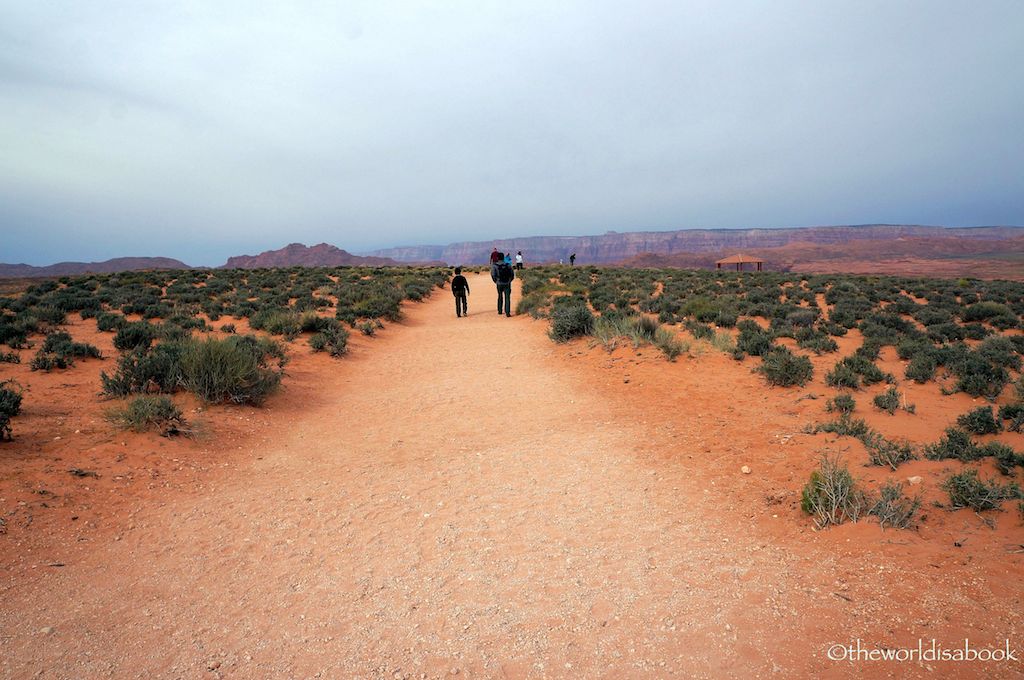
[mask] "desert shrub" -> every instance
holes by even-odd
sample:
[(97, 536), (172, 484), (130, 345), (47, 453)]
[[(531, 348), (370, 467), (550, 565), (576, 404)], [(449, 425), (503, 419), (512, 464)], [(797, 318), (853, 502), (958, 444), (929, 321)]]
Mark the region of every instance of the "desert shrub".
[(855, 351), (854, 356), (857, 360), (864, 360), (873, 364), (878, 359), (880, 355), (882, 344), (876, 339), (870, 338), (866, 338), (859, 348)]
[(983, 406), (974, 409), (958, 417), (957, 422), (958, 426), (964, 430), (971, 433), (980, 435), (993, 434), (1000, 432), (1002, 428), (1002, 423), (996, 419), (991, 406)]
[(832, 387), (840, 388), (857, 389), (860, 385), (860, 377), (850, 366), (842, 362), (838, 362), (826, 375), (826, 384)]
[(23, 390), (19, 383), (13, 380), (0, 381), (0, 442), (5, 438), (12, 439), (12, 429), (10, 425), (11, 419), (19, 414), (21, 410)]
[(855, 408), (855, 400), (851, 395), (845, 394), (841, 394), (829, 399), (826, 403), (826, 412), (837, 412), (844, 415), (852, 413)]
[(96, 315), (97, 329), (103, 332), (110, 332), (115, 331), (128, 322), (122, 315), (115, 312), (102, 312)]
[(722, 331), (716, 331), (716, 332), (710, 341), (712, 346), (716, 349), (727, 354), (732, 354), (736, 349), (736, 345), (735, 341), (730, 333)]
[(14, 352), (0, 352), (0, 363), (7, 363), (18, 364), (21, 360), (20, 355)]
[(142, 392), (175, 392), (181, 384), (181, 356), (183, 349), (183, 343), (164, 342), (155, 346), (148, 352), (140, 351), (125, 353), (120, 357), (116, 372), (111, 377), (102, 371), (100, 375), (103, 395), (117, 397)]
[(230, 403), (259, 405), (280, 385), (281, 373), (270, 368), (267, 364), (269, 354), (264, 343), (253, 336), (234, 336), (224, 339), (209, 338), (185, 343), (181, 356), (182, 385), (205, 401), (212, 403)]
[(1005, 368), (993, 365), (976, 354), (972, 354), (965, 360), (954, 366), (953, 370), (957, 377), (956, 389), (975, 397), (982, 396), (995, 399), (1009, 380), (1009, 375)]
[(860, 376), (861, 382), (866, 386), (882, 382), (892, 382), (894, 378), (877, 367), (872, 360), (860, 355), (855, 354), (842, 360), (849, 367)]
[(1024, 429), (1024, 401), (1011, 404), (1003, 405), (999, 411), (999, 420), (1009, 420), (1010, 422), (1006, 427), (1007, 431), (1014, 432), (1022, 432)]
[(905, 371), (905, 377), (921, 384), (925, 383), (933, 378), (938, 365), (936, 358), (933, 354), (925, 352), (917, 352), (911, 359)]
[(1002, 500), (1021, 498), (1021, 490), (1014, 484), (1002, 485), (993, 480), (984, 480), (979, 477), (977, 469), (968, 469), (951, 475), (943, 482), (942, 487), (949, 495), (951, 507), (955, 509), (962, 508), (970, 508), (977, 512), (1001, 508)]
[(819, 528), (840, 524), (846, 521), (856, 521), (867, 511), (868, 499), (838, 456), (833, 457), (826, 454), (821, 459), (818, 470), (812, 472), (809, 480), (802, 490), (801, 501), (801, 508), (806, 514), (811, 515)]
[(915, 516), (921, 505), (921, 500), (919, 496), (910, 498), (905, 495), (903, 488), (899, 483), (889, 482), (882, 486), (879, 497), (869, 509), (869, 514), (878, 517), (881, 527), (889, 526), (902, 529), (913, 528)]
[(101, 354), (98, 348), (90, 344), (74, 342), (69, 334), (64, 331), (55, 331), (47, 335), (42, 346), (30, 364), (31, 371), (40, 370), (48, 371), (54, 368), (66, 368), (74, 364), (75, 358), (100, 358)]
[(357, 328), (363, 335), (368, 336), (374, 336), (377, 328), (375, 323), (371, 321), (365, 321), (358, 324)]
[(785, 347), (777, 347), (764, 355), (760, 369), (769, 384), (786, 387), (797, 385), (802, 386), (810, 380), (813, 374), (813, 365), (807, 357), (795, 355)]
[(678, 338), (670, 329), (659, 326), (656, 330), (651, 342), (655, 346), (660, 350), (667, 359), (673, 361), (680, 355), (689, 349), (689, 344)]
[(769, 332), (764, 330), (755, 322), (748, 320), (744, 320), (736, 324), (740, 332), (737, 341), (737, 351), (752, 356), (764, 356), (773, 348), (774, 336)]
[(873, 431), (860, 438), (867, 450), (870, 464), (880, 466), (887, 466), (894, 470), (901, 464), (917, 458), (912, 446), (908, 441), (896, 441), (888, 439)]
[(973, 441), (968, 433), (955, 427), (946, 428), (945, 433), (939, 441), (933, 444), (926, 445), (924, 451), (925, 457), (932, 460), (955, 459), (967, 462), (976, 460), (982, 456), (982, 451)]
[(891, 387), (886, 392), (877, 395), (873, 398), (873, 402), (876, 408), (887, 412), (892, 416), (900, 406), (900, 393), (895, 387)]
[(964, 322), (983, 321), (996, 317), (1004, 316), (1011, 317), (1015, 316), (1011, 309), (1005, 305), (989, 301), (984, 301), (970, 305), (963, 309), (961, 314), (961, 318)]
[(536, 290), (529, 293), (523, 294), (518, 301), (516, 309), (516, 314), (528, 314), (534, 318), (540, 318), (543, 314), (543, 308), (548, 304), (548, 295), (543, 290)]
[(298, 336), (301, 331), (300, 317), (293, 310), (268, 308), (258, 311), (250, 320), (250, 327), (256, 330), (262, 330), (273, 335), (283, 335), (286, 339), (291, 340)]
[(985, 456), (990, 456), (994, 458), (997, 468), (1005, 475), (1012, 475), (1016, 467), (1020, 466), (1024, 466), (1024, 455), (1018, 453), (1011, 447), (998, 442), (989, 442), (982, 447)]
[(183, 432), (185, 423), (181, 410), (166, 396), (143, 395), (133, 398), (124, 408), (112, 409), (107, 412), (107, 418), (120, 428), (140, 432), (151, 430), (156, 430), (163, 436), (174, 436)]
[(330, 326), (310, 337), (309, 343), (314, 352), (327, 351), (330, 355), (334, 357), (340, 356), (347, 351), (347, 341), (349, 336), (348, 332), (335, 321), (336, 325)]
[(577, 337), (581, 337), (591, 334), (594, 326), (594, 316), (588, 307), (583, 304), (574, 304), (572, 305), (556, 305), (552, 312), (549, 336), (557, 342), (565, 342)]
[(844, 413), (837, 419), (823, 423), (818, 424), (814, 429), (815, 432), (823, 432), (835, 434), (839, 436), (849, 436), (860, 439), (866, 437), (872, 432), (866, 422), (861, 419), (855, 419)]
[(232, 334), (236, 333), (236, 325), (232, 323), (226, 323), (221, 326), (220, 331), (227, 334)]
[(807, 328), (800, 328), (795, 335), (799, 347), (814, 352), (819, 355), (826, 353), (831, 353), (838, 350), (838, 344), (830, 337), (822, 332)]
[(1015, 344), (1008, 338), (1000, 336), (986, 338), (978, 347), (976, 351), (979, 356), (994, 365), (1019, 371), (1021, 367), (1021, 358), (1018, 354)]
[(130, 323), (123, 325), (117, 330), (113, 340), (114, 347), (120, 351), (145, 350), (149, 348), (158, 331), (153, 325), (146, 322), (140, 322), (136, 323)]
[(715, 333), (714, 329), (710, 325), (689, 319), (687, 319), (683, 324), (687, 331), (691, 333), (696, 339), (709, 339), (713, 337)]

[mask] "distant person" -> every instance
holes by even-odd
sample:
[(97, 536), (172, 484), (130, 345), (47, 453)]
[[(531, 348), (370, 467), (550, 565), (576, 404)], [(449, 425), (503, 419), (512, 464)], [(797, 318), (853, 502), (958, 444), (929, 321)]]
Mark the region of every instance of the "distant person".
[(561, 258), (559, 260), (559, 265), (564, 265), (564, 260), (565, 259)]
[(504, 258), (504, 262), (512, 266), (513, 263), (512, 258), (510, 254), (506, 254)]
[(521, 251), (517, 251), (515, 258), (515, 267), (518, 271), (523, 269), (523, 256)]
[(491, 267), (491, 278), (495, 282), (497, 290), (497, 308), (499, 316), (504, 312), (507, 317), (511, 317), (511, 284), (515, 277), (515, 273), (510, 262), (505, 260), (503, 256)]
[(495, 247), (492, 251), (490, 258), (490, 264), (493, 265), (497, 263), (501, 259), (502, 255)]
[(572, 253), (569, 258), (571, 267), (572, 265), (573, 267), (576, 259), (576, 254)]
[(470, 291), (467, 279), (463, 276), (461, 267), (456, 267), (454, 270), (455, 275), (451, 282), (451, 290), (455, 299), (455, 305), (457, 317), (468, 316), (468, 310), (467, 297)]

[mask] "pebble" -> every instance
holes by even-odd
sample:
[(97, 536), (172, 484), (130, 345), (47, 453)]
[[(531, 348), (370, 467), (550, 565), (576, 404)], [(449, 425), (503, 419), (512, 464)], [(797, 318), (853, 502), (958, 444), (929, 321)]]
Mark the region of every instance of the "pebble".
[(48, 626), (41, 628), (39, 632), (45, 635), (49, 635), (53, 633), (55, 629), (51, 626)]
[(752, 469), (748, 466), (744, 465), (743, 467), (742, 465), (741, 472), (744, 474), (750, 474)]
[(907, 478), (908, 483), (912, 486), (920, 484), (922, 481), (922, 476), (912, 476)]

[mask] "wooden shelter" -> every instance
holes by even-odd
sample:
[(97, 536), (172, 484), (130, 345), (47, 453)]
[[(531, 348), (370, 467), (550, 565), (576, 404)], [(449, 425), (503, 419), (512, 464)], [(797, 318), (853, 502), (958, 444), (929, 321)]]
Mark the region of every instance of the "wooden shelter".
[(763, 263), (761, 259), (743, 254), (737, 254), (721, 259), (716, 262), (716, 269), (722, 269), (723, 265), (735, 265), (736, 271), (743, 271), (743, 265), (748, 264), (756, 265), (756, 271), (762, 271)]

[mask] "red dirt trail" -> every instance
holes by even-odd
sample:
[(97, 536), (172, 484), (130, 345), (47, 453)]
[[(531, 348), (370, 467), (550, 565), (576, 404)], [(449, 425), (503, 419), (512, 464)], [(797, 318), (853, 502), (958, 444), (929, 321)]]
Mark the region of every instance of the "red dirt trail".
[[(993, 530), (972, 513), (931, 509), (921, 532), (882, 530), (872, 521), (816, 533), (797, 507), (797, 494), (821, 447), (850, 445), (800, 433), (801, 426), (820, 414), (822, 401), (796, 400), (802, 392), (765, 389), (762, 379), (718, 352), (668, 363), (652, 348), (606, 351), (579, 343), (559, 347), (545, 336), (546, 323), (495, 314), (493, 287), (486, 276), (476, 276), (469, 318), (455, 318), (447, 290), (406, 309), (406, 320), (334, 361), (298, 348), (283, 390), (262, 409), (236, 411), (254, 419), (247, 434), (206, 454), (202, 472), (178, 473), (176, 486), (135, 491), (85, 540), (51, 519), (34, 539), (12, 523), (9, 536), (0, 536), (0, 676), (15, 678), (272, 678), (392, 678), (943, 677), (1015, 677), (1024, 667), (1018, 663), (830, 661), (826, 653), (832, 644), (916, 648), (919, 641), (1022, 648), (1021, 557), (1005, 547), (1022, 536), (1016, 511), (1000, 513)], [(906, 474), (930, 474), (944, 465), (921, 461)], [(857, 469), (868, 481), (886, 476)]]

